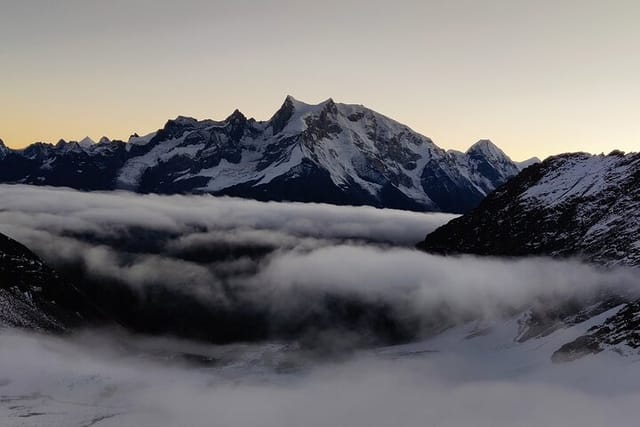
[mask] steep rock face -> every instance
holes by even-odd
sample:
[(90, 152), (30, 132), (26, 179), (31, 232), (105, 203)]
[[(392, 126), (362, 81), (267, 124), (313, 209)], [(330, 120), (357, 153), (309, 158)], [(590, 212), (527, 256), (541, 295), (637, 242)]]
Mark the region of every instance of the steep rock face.
[(395, 121), (362, 106), (336, 103), (331, 99), (312, 106), (288, 96), (281, 108), (266, 123), (249, 119), (237, 110), (222, 122), (181, 117), (168, 121), (162, 129), (142, 137), (134, 134), (127, 143), (102, 139), (97, 144), (87, 138), (78, 143), (61, 141), (56, 145), (37, 143), (23, 150), (0, 150), (0, 182), (16, 182), (32, 184), (66, 186), (86, 190), (123, 189), (146, 193), (205, 193), (281, 201), (307, 201), (431, 211), (465, 212), (474, 207), (490, 192), (518, 173), (519, 167), (488, 140), (479, 141), (465, 153), (440, 149), (428, 138)]
[(0, 141), (0, 160), (2, 160), (9, 154), (9, 150), (5, 145), (1, 138)]
[(614, 315), (608, 318), (602, 323), (594, 326), (588, 330), (586, 334), (564, 345), (553, 354), (552, 359), (558, 362), (571, 361), (590, 354), (596, 354), (607, 349), (610, 349), (622, 354), (637, 352), (640, 347), (640, 300), (637, 299), (626, 304)]
[[(429, 235), (418, 246), (425, 250), (438, 253), (464, 253), (499, 256), (516, 256), (539, 255), (577, 258), (610, 267), (617, 266), (631, 267), (635, 272), (640, 266), (640, 154), (615, 152), (608, 155), (568, 154), (552, 157), (539, 164), (532, 165), (502, 187), (490, 195), (473, 211), (452, 221)], [(533, 325), (540, 329), (570, 325), (577, 312), (583, 318), (589, 318), (618, 305), (621, 309), (602, 323), (594, 326), (584, 335), (560, 348), (553, 356), (555, 361), (571, 360), (610, 348), (622, 353), (629, 349), (640, 348), (638, 333), (640, 314), (640, 300), (635, 292), (629, 292), (624, 295), (600, 295), (574, 305), (570, 311), (540, 308), (535, 312)], [(585, 312), (586, 305), (591, 307)]]
[(54, 271), (47, 266), (36, 256), (25, 247), (4, 235), (0, 235), (0, 327), (18, 327), (38, 330), (57, 331), (62, 331), (71, 326), (77, 325), (86, 320), (86, 316), (92, 312), (83, 296), (71, 285), (62, 281)]

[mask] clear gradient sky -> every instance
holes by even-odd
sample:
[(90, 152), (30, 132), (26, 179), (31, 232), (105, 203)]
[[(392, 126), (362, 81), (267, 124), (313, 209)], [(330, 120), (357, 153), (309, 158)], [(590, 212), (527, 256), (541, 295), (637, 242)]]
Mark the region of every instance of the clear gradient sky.
[(250, 0), (0, 0), (0, 136), (9, 146), (20, 147), (35, 141), (108, 137), (126, 139), (132, 132), (146, 133), (161, 127), (167, 119), (180, 115), (222, 120), (236, 108), (259, 120), (268, 120), (288, 94), (309, 103), (332, 97), (339, 102), (363, 104), (391, 117), (428, 136), (443, 148), (465, 149), (479, 138), (490, 138), (516, 160), (570, 151), (608, 152), (615, 148), (629, 151), (640, 149), (640, 0), (543, 0), (539, 1), (503, 0)]

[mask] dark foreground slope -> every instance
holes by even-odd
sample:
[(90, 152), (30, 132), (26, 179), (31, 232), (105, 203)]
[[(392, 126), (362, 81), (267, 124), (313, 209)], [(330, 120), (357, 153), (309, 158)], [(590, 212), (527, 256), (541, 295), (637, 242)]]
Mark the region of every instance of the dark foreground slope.
[(50, 268), (27, 248), (4, 235), (0, 235), (0, 327), (17, 327), (58, 332), (63, 331), (71, 327), (81, 325), (90, 318), (94, 319), (96, 315), (87, 300), (72, 286), (64, 281)]
[[(631, 267), (634, 272), (640, 267), (640, 154), (626, 154), (615, 152), (608, 155), (568, 154), (553, 157), (529, 167), (505, 185), (490, 195), (472, 212), (452, 221), (428, 235), (419, 247), (432, 253), (502, 256), (520, 256), (533, 255), (577, 258), (609, 267), (620, 266)], [(612, 346), (620, 350), (624, 348), (640, 349), (640, 300), (626, 295), (602, 295), (598, 301), (590, 301), (601, 308), (592, 311), (591, 316), (622, 302), (626, 304), (616, 315), (590, 329), (586, 335), (562, 347), (554, 356), (554, 360), (565, 360), (600, 351)], [(569, 312), (538, 312), (539, 323), (565, 319), (573, 314)]]

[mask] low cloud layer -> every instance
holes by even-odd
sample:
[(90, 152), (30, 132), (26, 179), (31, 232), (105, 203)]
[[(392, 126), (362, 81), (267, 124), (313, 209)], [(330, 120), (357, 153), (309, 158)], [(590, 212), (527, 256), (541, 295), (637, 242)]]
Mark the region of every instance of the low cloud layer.
[(323, 239), (357, 239), (411, 246), (419, 241), (427, 234), (456, 216), (448, 214), (429, 214), (368, 207), (349, 207), (310, 203), (291, 203), (261, 202), (241, 199), (207, 196), (173, 196), (139, 195), (125, 192), (89, 193), (57, 188), (0, 185), (0, 224), (5, 224), (3, 231), (11, 231), (9, 226), (21, 226), (33, 229), (45, 229), (55, 234), (72, 233), (93, 233), (104, 237), (117, 236), (128, 229), (139, 228), (183, 235), (198, 230), (258, 230), (275, 232), (279, 235), (285, 235)]
[(276, 258), (264, 268), (256, 278), (260, 282), (269, 284), (276, 289), (308, 288), (329, 290), (337, 293), (356, 294), (363, 298), (391, 298), (395, 295), (402, 295), (419, 309), (436, 304), (445, 304), (455, 311), (475, 312), (480, 315), (483, 310), (494, 311), (501, 305), (519, 307), (536, 298), (560, 299), (587, 296), (604, 289), (628, 290), (639, 284), (634, 270), (603, 270), (575, 261), (534, 258), (511, 260), (467, 256), (445, 257), (430, 255), (414, 250), (396, 249), (385, 249), (363, 246), (336, 245), (305, 253), (289, 253)]
[(425, 336), (443, 327), (472, 319), (502, 316), (537, 305), (553, 306), (566, 301), (589, 302), (605, 292), (637, 289), (638, 279), (628, 270), (604, 271), (577, 262), (540, 259), (510, 260), (432, 256), (413, 249), (413, 242), (450, 219), (452, 215), (406, 212), (360, 207), (343, 207), (317, 204), (271, 203), (205, 196), (164, 196), (123, 193), (85, 193), (67, 189), (0, 185), (0, 231), (23, 242), (96, 299), (116, 320), (143, 332), (163, 332), (222, 342), (274, 338), (305, 338), (317, 343), (336, 342), (335, 334), (345, 335), (341, 341), (399, 341)]
[[(10, 330), (0, 331), (0, 425), (69, 426), (260, 426), (271, 427), (343, 425), (353, 427), (393, 425), (450, 427), (635, 425), (640, 373), (633, 367), (636, 360), (608, 352), (564, 364), (552, 364), (550, 356), (556, 349), (588, 331), (589, 322), (554, 329), (524, 342), (515, 342), (528, 327), (529, 314), (538, 309), (551, 316), (570, 301), (583, 308), (607, 295), (634, 292), (639, 288), (637, 272), (623, 269), (604, 270), (572, 260), (440, 257), (413, 250), (413, 243), (452, 216), (311, 204), (266, 203), (204, 196), (143, 196), (124, 193), (84, 193), (63, 189), (0, 185), (0, 231), (24, 243), (103, 304), (131, 330), (154, 335), (132, 335), (113, 328), (85, 331), (60, 339)], [(412, 340), (405, 346), (379, 347)], [(196, 338), (194, 342), (166, 335)]]

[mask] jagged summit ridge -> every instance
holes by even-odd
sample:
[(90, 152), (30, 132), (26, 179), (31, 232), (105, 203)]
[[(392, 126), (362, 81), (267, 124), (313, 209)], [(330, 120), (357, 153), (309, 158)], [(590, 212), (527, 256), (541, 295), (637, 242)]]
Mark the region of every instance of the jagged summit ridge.
[(474, 207), (488, 194), (518, 172), (518, 166), (490, 141), (479, 141), (466, 153), (448, 152), (435, 145), (432, 140), (398, 122), (361, 105), (337, 103), (331, 98), (318, 104), (307, 104), (288, 95), (279, 110), (267, 121), (255, 121), (236, 110), (223, 121), (203, 120), (183, 116), (167, 121), (163, 128), (146, 136), (132, 135), (127, 143), (102, 139), (98, 144), (85, 140), (52, 146), (43, 144), (12, 152), (1, 161), (0, 182), (14, 182), (49, 185), (61, 185), (88, 190), (123, 189), (140, 192), (169, 193), (207, 193), (270, 200), (307, 201), (431, 211), (465, 212)]

